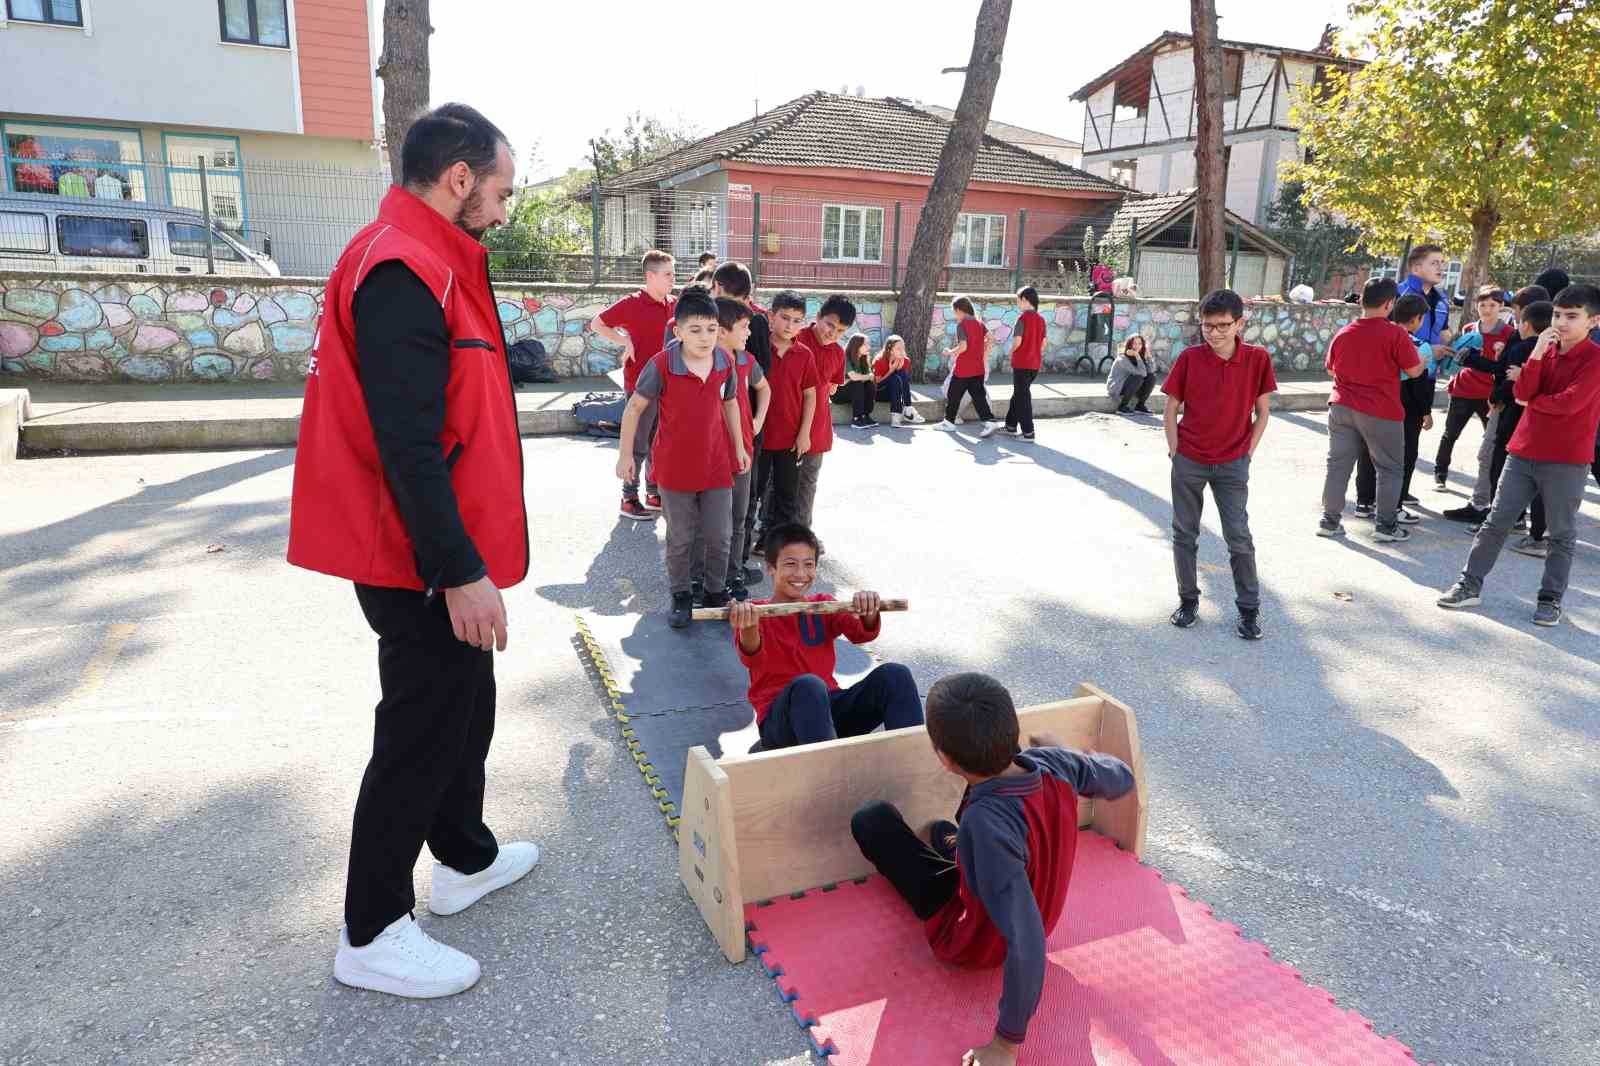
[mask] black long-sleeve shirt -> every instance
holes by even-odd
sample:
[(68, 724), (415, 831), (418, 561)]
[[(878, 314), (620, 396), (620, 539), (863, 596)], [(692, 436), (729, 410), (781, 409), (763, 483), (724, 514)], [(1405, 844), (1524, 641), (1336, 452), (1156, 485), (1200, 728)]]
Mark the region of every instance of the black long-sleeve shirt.
[(373, 268), (357, 290), (354, 301), (356, 351), (362, 389), (388, 485), (414, 547), (418, 575), (429, 592), (464, 585), (484, 577), (488, 571), (464, 526), (449, 473), (454, 457), (444, 455), (438, 439), (446, 423), (446, 388), (450, 371), (450, 344), (444, 313), (434, 295), (403, 262), (390, 261)]

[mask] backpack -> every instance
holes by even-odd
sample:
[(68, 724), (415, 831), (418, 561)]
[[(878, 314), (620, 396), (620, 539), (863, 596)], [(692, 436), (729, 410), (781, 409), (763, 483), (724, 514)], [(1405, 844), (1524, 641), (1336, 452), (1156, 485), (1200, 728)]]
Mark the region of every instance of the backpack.
[(594, 436), (615, 438), (620, 436), (620, 425), (627, 400), (625, 394), (618, 392), (590, 392), (572, 406), (572, 413), (585, 433)]
[(508, 359), (513, 385), (531, 383), (556, 383), (559, 379), (549, 366), (546, 349), (542, 343), (535, 339), (525, 339), (512, 345), (508, 350)]

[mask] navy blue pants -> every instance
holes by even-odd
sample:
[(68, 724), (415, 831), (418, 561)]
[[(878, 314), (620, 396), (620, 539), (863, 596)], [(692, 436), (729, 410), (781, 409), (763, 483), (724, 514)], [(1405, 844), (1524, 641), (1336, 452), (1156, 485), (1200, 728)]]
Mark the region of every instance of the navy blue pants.
[(903, 414), (905, 408), (912, 403), (909, 376), (904, 367), (889, 374), (877, 385), (876, 394), (878, 399), (888, 402), (892, 413)]
[(910, 671), (902, 664), (890, 663), (878, 666), (853, 686), (830, 691), (822, 679), (810, 673), (794, 678), (774, 700), (760, 728), (762, 749), (769, 750), (866, 734), (881, 726), (889, 730), (922, 724), (924, 719), (920, 698)]

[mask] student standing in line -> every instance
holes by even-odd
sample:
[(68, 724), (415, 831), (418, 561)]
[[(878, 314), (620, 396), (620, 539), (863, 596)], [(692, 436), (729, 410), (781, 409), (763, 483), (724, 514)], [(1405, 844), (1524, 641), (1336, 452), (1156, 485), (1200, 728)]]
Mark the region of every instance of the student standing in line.
[[(1420, 433), (1433, 427), (1432, 413), (1436, 390), (1436, 377), (1431, 345), (1417, 340), (1414, 334), (1427, 312), (1427, 304), (1420, 295), (1408, 294), (1397, 298), (1389, 320), (1405, 330), (1425, 370), (1417, 378), (1400, 374), (1400, 397), (1404, 413), (1404, 465), (1402, 473), (1400, 506), (1396, 512), (1396, 522), (1402, 525), (1416, 524), (1421, 520), (1404, 505), (1417, 502), (1411, 495), (1411, 483), (1419, 453)], [(1355, 518), (1374, 519), (1376, 514), (1377, 484), (1376, 468), (1367, 449), (1363, 446), (1356, 468), (1357, 501), (1354, 511)]]
[[(712, 274), (711, 292), (714, 298), (730, 297), (750, 309), (749, 334), (744, 347), (765, 376), (771, 364), (771, 333), (768, 311), (752, 300), (753, 280), (747, 267), (740, 263), (732, 261), (720, 264)], [(761, 454), (760, 434), (758, 429), (752, 452), (753, 468), (744, 527), (738, 542), (743, 546), (743, 552), (736, 561), (743, 568), (742, 575), (745, 585), (760, 584), (764, 571), (744, 565), (752, 549), (754, 528), (766, 490), (762, 471), (771, 471), (758, 460)], [(752, 405), (758, 401), (753, 392), (747, 399)]]
[(1600, 345), (1589, 339), (1590, 331), (1600, 326), (1600, 288), (1572, 284), (1555, 297), (1551, 328), (1541, 333), (1514, 386), (1514, 399), (1526, 408), (1508, 447), (1509, 456), (1491, 513), (1478, 532), (1460, 578), (1437, 600), (1438, 606), (1455, 609), (1479, 605), (1484, 579), (1493, 567), (1516, 519), (1538, 494), (1544, 500), (1549, 545), (1533, 623), (1540, 626), (1558, 625), (1576, 543), (1576, 520), (1588, 475), (1596, 435), (1600, 430)]
[[(805, 320), (805, 301), (798, 293), (786, 289), (775, 296), (769, 314), (771, 357), (766, 376), (773, 392), (763, 433), (761, 460), (765, 467), (767, 491), (762, 502), (760, 538), (776, 526), (794, 521), (799, 511), (799, 462), (811, 446), (813, 419), (830, 417), (811, 349), (797, 339)], [(759, 551), (764, 545), (758, 542), (754, 547)]]
[[(1495, 448), (1491, 466), (1491, 475), (1497, 486), (1508, 457), (1509, 443), (1519, 425), (1525, 408), (1515, 400), (1515, 385), (1529, 356), (1536, 345), (1538, 336), (1550, 328), (1554, 309), (1548, 299), (1538, 298), (1518, 306), (1518, 336), (1502, 353), (1503, 373), (1493, 398), (1504, 406), (1496, 428)], [(1513, 529), (1526, 533), (1510, 545), (1510, 551), (1544, 559), (1548, 551), (1542, 501), (1536, 496), (1530, 507), (1533, 519), (1530, 529), (1520, 517)], [(1513, 302), (1514, 306), (1527, 295), (1546, 295), (1541, 287), (1531, 286), (1519, 291)]]
[(992, 341), (985, 326), (976, 316), (975, 308), (969, 298), (962, 296), (953, 300), (951, 306), (957, 320), (959, 340), (949, 353), (953, 363), (952, 375), (949, 381), (944, 420), (935, 427), (947, 431), (954, 431), (963, 396), (970, 394), (980, 423), (979, 438), (986, 438), (994, 433), (996, 425), (986, 394), (987, 360)]
[[(1503, 373), (1500, 359), (1507, 345), (1516, 338), (1516, 326), (1503, 321), (1501, 315), (1505, 308), (1505, 294), (1492, 284), (1479, 288), (1475, 302), (1478, 320), (1465, 326), (1452, 347), (1462, 367), (1449, 384), (1452, 412), (1457, 398), (1481, 400), (1485, 408), (1484, 434), (1478, 453), (1478, 472), (1472, 498), (1467, 505), (1441, 512), (1446, 519), (1477, 524), (1487, 517), (1494, 489), (1491, 474), (1496, 428), (1502, 410), (1492, 400), (1494, 388)], [(1445, 431), (1448, 438), (1451, 430), (1451, 415), (1447, 414)], [(1449, 455), (1441, 440), (1441, 454)], [(1460, 424), (1464, 425), (1468, 416), (1463, 415)]]
[(1172, 465), (1173, 546), (1180, 605), (1170, 618), (1173, 625), (1186, 629), (1196, 624), (1200, 592), (1197, 576), (1197, 548), (1206, 487), (1211, 487), (1229, 550), (1239, 618), (1235, 632), (1247, 641), (1261, 639), (1259, 583), (1247, 511), (1250, 462), (1267, 427), (1271, 394), (1278, 388), (1267, 349), (1242, 342), (1238, 337), (1244, 314), (1243, 300), (1233, 290), (1219, 289), (1202, 298), (1198, 310), (1204, 342), (1183, 350), (1162, 387), (1167, 397), (1163, 424)]
[(814, 321), (799, 332), (796, 341), (809, 348), (813, 355), (819, 387), (817, 408), (811, 423), (811, 445), (799, 459), (796, 519), (802, 525), (810, 526), (821, 466), (834, 441), (830, 397), (845, 383), (845, 351), (837, 341), (855, 321), (856, 309), (849, 299), (841, 295), (831, 295), (824, 300)]
[(896, 334), (888, 337), (881, 352), (873, 363), (873, 376), (876, 383), (876, 398), (888, 402), (891, 412), (892, 426), (921, 423), (925, 420), (915, 409), (910, 388), (909, 359), (906, 354), (903, 338)]
[(1005, 431), (1010, 435), (1035, 440), (1031, 387), (1042, 366), (1042, 352), (1046, 335), (1046, 324), (1038, 309), (1038, 295), (1035, 288), (1028, 286), (1019, 290), (1016, 295), (1019, 315), (1014, 328), (1014, 340), (1010, 357), (1012, 366), (1013, 392), (1005, 420)]
[[(671, 293), (675, 284), (674, 259), (669, 253), (653, 249), (642, 257), (643, 286), (635, 293), (616, 301), (589, 322), (588, 329), (623, 347), (620, 359), (624, 380), (624, 391), (631, 400), (641, 369), (665, 346), (669, 321), (673, 318), (675, 303)], [(640, 415), (640, 430), (634, 440), (633, 468), (636, 476), (645, 474), (646, 492), (641, 500), (637, 479), (623, 482), (621, 516), (637, 521), (654, 520), (662, 505), (649, 456), (655, 433), (656, 414), (653, 408), (645, 408)]]

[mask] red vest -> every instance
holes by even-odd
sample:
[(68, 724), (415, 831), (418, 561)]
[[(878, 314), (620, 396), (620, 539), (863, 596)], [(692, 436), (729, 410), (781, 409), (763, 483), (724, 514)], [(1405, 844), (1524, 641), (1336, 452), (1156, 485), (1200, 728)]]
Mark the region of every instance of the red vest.
[[(1462, 368), (1452, 379), (1446, 391), (1453, 397), (1467, 399), (1488, 399), (1491, 395), (1495, 381), (1493, 374), (1470, 368)], [(1496, 362), (1504, 348), (1515, 336), (1515, 329), (1509, 325), (1503, 325), (1495, 332), (1482, 334), (1482, 356)], [(1474, 328), (1478, 325), (1474, 323), (1470, 325)]]
[(329, 276), (307, 381), (292, 489), (288, 560), (291, 564), (365, 584), (422, 590), (414, 550), (384, 474), (360, 383), (360, 359), (382, 358), (383, 354), (355, 351), (353, 299), (362, 281), (380, 263), (399, 259), (431, 290), (444, 312), (451, 348), (445, 400), (446, 422), (438, 447), (451, 464), (451, 479), (463, 523), (497, 587), (509, 587), (524, 579), (528, 568), (528, 533), (522, 486), (522, 452), (504, 339), (488, 274), (486, 248), (410, 192), (394, 186), (384, 199), (377, 219), (353, 237)]

